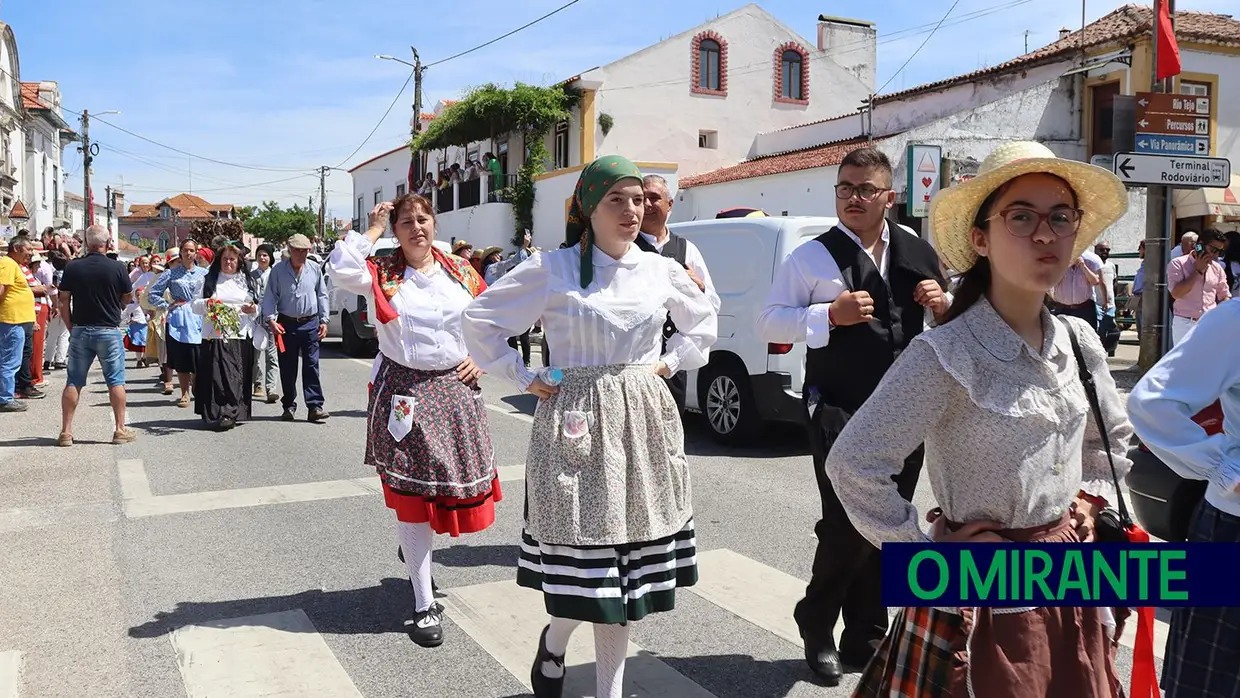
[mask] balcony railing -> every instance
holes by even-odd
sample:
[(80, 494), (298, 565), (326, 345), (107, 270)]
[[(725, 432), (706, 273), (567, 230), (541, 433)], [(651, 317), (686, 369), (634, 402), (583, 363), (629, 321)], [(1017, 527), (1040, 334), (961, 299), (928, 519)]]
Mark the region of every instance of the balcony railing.
[(436, 212), (443, 213), (470, 208), (485, 203), (509, 203), (512, 189), (516, 183), (517, 175), (503, 175), (499, 178), (494, 178), (484, 174), (473, 180), (452, 182), (447, 187), (437, 187), (432, 190), (431, 196)]

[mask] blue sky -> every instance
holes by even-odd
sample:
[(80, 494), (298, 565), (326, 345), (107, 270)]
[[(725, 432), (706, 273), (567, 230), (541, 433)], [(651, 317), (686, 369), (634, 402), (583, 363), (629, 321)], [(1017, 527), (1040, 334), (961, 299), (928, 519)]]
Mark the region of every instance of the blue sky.
[[(252, 204), (270, 198), (286, 204), (317, 196), (317, 177), (304, 175), (321, 164), (348, 167), (401, 143), (408, 135), (413, 90), (407, 90), (367, 144), (350, 158), (393, 100), (409, 72), (405, 66), (373, 58), (376, 53), (407, 57), (413, 44), (428, 63), (488, 41), (563, 4), (567, 0), (466, 0), (398, 3), (369, 0), (176, 0), (9, 0), (0, 4), (0, 18), (15, 30), (23, 81), (58, 80), (65, 108), (123, 112), (100, 118), (150, 139), (198, 155), (256, 169), (217, 164), (173, 152), (92, 120), (91, 137), (102, 146), (94, 168), (97, 193), (107, 184), (124, 186), (129, 203), (147, 203), (187, 190), (216, 203)], [(1030, 49), (1052, 42), (1061, 26), (1080, 27), (1080, 0), (1034, 0), (1004, 8), (1017, 0), (960, 0), (950, 17), (903, 72), (892, 75), (927, 37), (926, 30), (902, 31), (939, 21), (952, 0), (819, 0), (768, 0), (758, 3), (813, 42), (818, 13), (866, 19), (877, 23), (879, 82), (892, 91), (1002, 62), (1023, 52), (1027, 30)], [(625, 4), (604, 0), (583, 0), (551, 18), (492, 46), (426, 71), (424, 90), (427, 107), (483, 82), (550, 84), (621, 57), (744, 5), (740, 0), (687, 0)], [(339, 217), (349, 218), (351, 182), (343, 171), (328, 177), (328, 206)], [(1179, 9), (1222, 11), (1235, 0), (1181, 0)], [(72, 192), (80, 190), (81, 156), (74, 150), (64, 156)], [(1086, 14), (1091, 21), (1125, 3), (1114, 0), (1087, 0)], [(967, 21), (952, 20), (992, 9), (992, 14)]]

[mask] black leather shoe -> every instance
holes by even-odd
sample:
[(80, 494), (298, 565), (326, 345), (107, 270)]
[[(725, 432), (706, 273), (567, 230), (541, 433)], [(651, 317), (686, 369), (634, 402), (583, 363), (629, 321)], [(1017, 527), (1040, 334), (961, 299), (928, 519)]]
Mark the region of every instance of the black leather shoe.
[(843, 676), (843, 663), (833, 641), (824, 643), (805, 637), (805, 657), (810, 670), (824, 681), (827, 686), (833, 687), (839, 684)]
[[(531, 684), (535, 698), (562, 698), (564, 684), (566, 673), (564, 666), (564, 657), (551, 654), (546, 648), (545, 641), (550, 627), (548, 624), (544, 629), (540, 637), (540, 644), (531, 671)], [(551, 678), (542, 673), (542, 666), (544, 662), (552, 662), (561, 669), (562, 675), (558, 678)]]
[(288, 422), (292, 422), (296, 420), (295, 411), (293, 408), (285, 408), (283, 412), (281, 417), (282, 421)]
[(443, 643), (442, 622), (443, 608), (438, 604), (434, 602), (427, 611), (415, 613), (414, 617), (404, 622), (405, 629), (412, 641), (420, 646), (428, 648), (437, 647)]

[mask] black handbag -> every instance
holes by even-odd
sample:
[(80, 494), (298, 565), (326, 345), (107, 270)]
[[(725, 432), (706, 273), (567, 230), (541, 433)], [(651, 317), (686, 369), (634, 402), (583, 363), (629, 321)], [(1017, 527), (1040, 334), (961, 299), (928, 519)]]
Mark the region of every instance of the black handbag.
[(1096, 541), (1107, 543), (1125, 543), (1133, 540), (1129, 533), (1137, 528), (1129, 515), (1129, 510), (1122, 492), (1111, 448), (1109, 437), (1100, 407), (1094, 378), (1086, 365), (1077, 335), (1069, 323), (1066, 323), (1081, 380), (1093, 413), (1109, 463), (1117, 498), (1117, 506), (1104, 508), (1095, 515), (1094, 528)]

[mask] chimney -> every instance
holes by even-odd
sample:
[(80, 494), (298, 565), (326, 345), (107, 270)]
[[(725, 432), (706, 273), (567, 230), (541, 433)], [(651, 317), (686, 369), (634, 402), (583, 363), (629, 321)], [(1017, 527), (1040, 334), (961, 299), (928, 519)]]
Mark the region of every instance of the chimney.
[(124, 192), (113, 188), (112, 194), (113, 200), (113, 216), (118, 217), (126, 215), (125, 198)]
[(1071, 31), (1068, 27), (1060, 27), (1058, 34), (1058, 39), (1061, 40), (1066, 39), (1070, 35)]
[(874, 23), (868, 21), (820, 15), (818, 19), (818, 51), (830, 56), (830, 60), (852, 73), (872, 92), (876, 86), (876, 29)]

